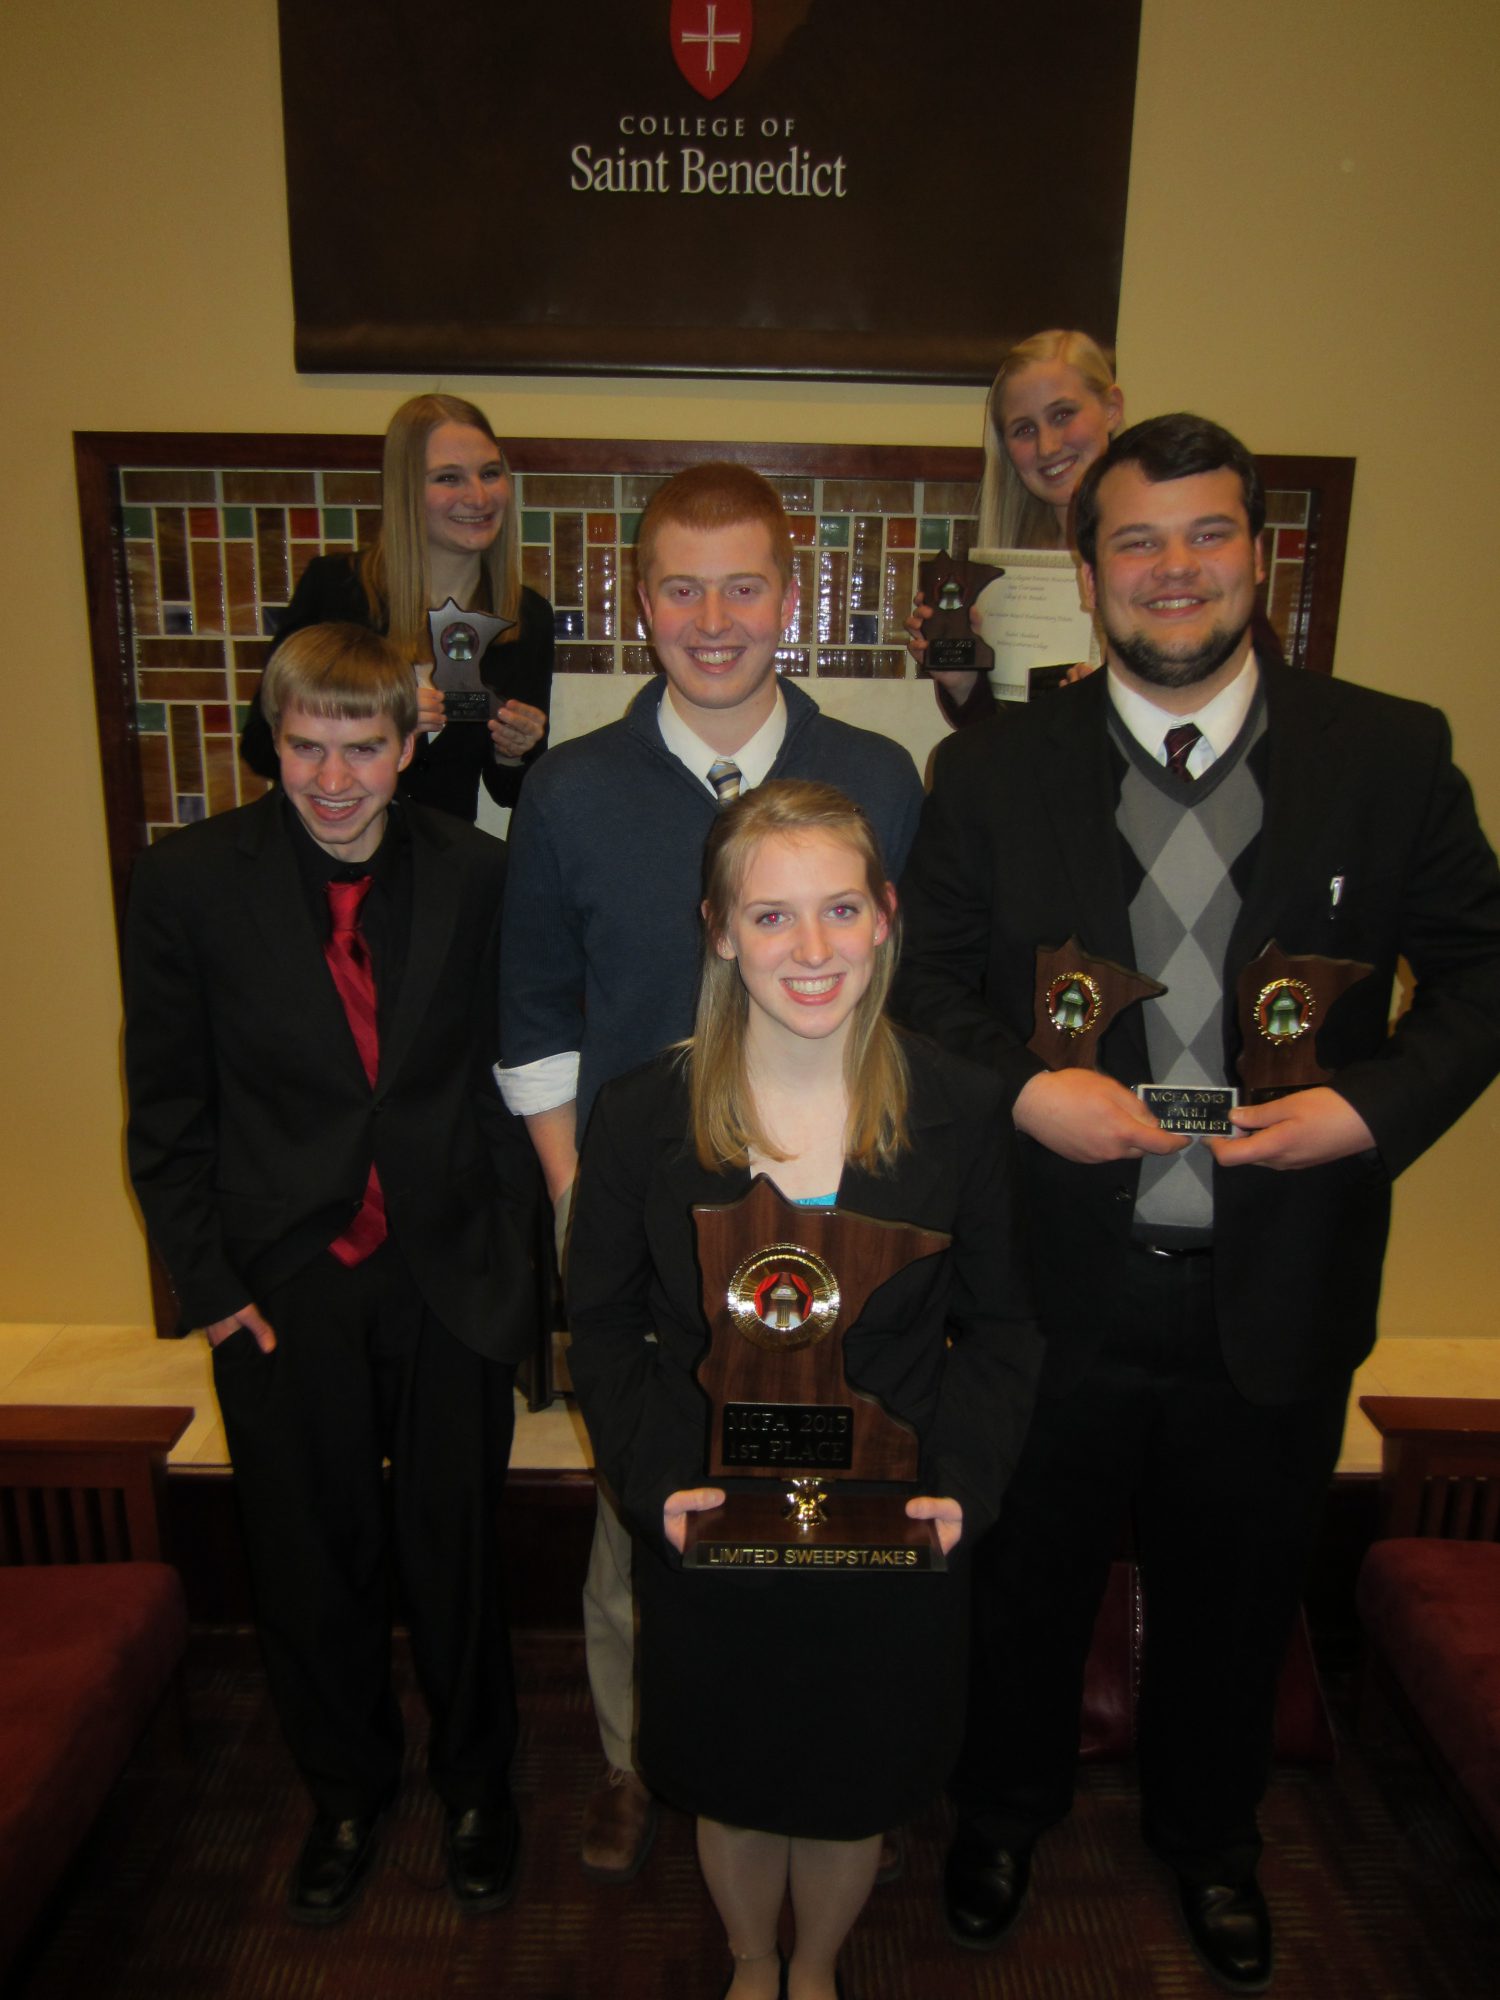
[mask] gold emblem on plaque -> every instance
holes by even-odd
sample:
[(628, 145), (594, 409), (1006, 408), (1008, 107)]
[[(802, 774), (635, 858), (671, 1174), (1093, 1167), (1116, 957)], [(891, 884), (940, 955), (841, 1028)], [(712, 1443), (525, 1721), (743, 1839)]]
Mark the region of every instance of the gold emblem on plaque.
[(802, 1476), (790, 1481), (785, 1492), (785, 1517), (800, 1529), (809, 1529), (825, 1523), (828, 1518), (825, 1505), (828, 1498), (827, 1486), (816, 1476)]
[(1258, 1033), (1272, 1045), (1286, 1045), (1298, 1039), (1312, 1027), (1316, 1010), (1316, 999), (1312, 987), (1303, 980), (1283, 975), (1261, 987), (1255, 998), (1253, 1016)]
[(776, 1242), (745, 1258), (733, 1272), (725, 1298), (736, 1329), (756, 1345), (774, 1353), (808, 1347), (822, 1340), (836, 1322), (840, 1304), (840, 1289), (833, 1270), (816, 1254), (795, 1244)]
[(1068, 970), (1055, 977), (1046, 989), (1046, 1012), (1055, 1030), (1073, 1040), (1089, 1032), (1098, 1020), (1102, 1004), (1100, 984), (1088, 973), (1078, 970)]

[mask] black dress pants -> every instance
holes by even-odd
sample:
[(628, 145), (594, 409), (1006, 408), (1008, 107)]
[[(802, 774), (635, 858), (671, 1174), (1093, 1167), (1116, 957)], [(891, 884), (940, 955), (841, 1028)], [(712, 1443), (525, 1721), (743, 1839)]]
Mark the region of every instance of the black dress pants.
[[(409, 1624), (415, 1668), (431, 1717), (429, 1772), (436, 1791), (452, 1809), (503, 1804), (516, 1737), (515, 1697), (495, 1521), (513, 1430), (513, 1366), (486, 1359), (459, 1342), (428, 1311), (391, 1243), (351, 1270), (325, 1254), (257, 1302), (277, 1334), (277, 1348), (264, 1355), (243, 1328), (214, 1350), (214, 1368), (244, 1526), (269, 1685), (284, 1732), (318, 1809), (338, 1817), (371, 1813), (393, 1797), (402, 1767), (402, 1729), (390, 1682), (390, 1571), (394, 1568)], [(381, 1471), (390, 1460), (389, 1503)]]
[(1072, 1391), (1040, 1401), (999, 1524), (974, 1552), (974, 1653), (966, 1740), (953, 1788), (962, 1821), (999, 1845), (1027, 1845), (1070, 1809), (1077, 1761), (1083, 1677), (1098, 1607), (1127, 1512), (1132, 1509), (1146, 1612), (1139, 1751), (1143, 1828), (1149, 1844), (1184, 1877), (1201, 1882), (1243, 1883), (1253, 1875), (1261, 1847), (1255, 1812), (1268, 1780), (1276, 1686), (1299, 1601), (1306, 1556), (1338, 1454), (1349, 1384), (1343, 1375), (1313, 1399), (1275, 1406), (1251, 1404), (1234, 1388), (1223, 1366), (1213, 1310), (1211, 1253), (1169, 1259), (1133, 1250), (1125, 1286), (1096, 1361)]

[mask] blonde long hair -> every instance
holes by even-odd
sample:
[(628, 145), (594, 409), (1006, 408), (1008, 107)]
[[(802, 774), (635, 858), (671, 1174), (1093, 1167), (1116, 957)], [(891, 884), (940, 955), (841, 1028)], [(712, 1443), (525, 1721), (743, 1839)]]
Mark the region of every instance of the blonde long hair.
[[(716, 818), (705, 848), (703, 962), (693, 1037), (687, 1047), (691, 1125), (697, 1158), (709, 1170), (744, 1166), (752, 1149), (770, 1158), (781, 1158), (760, 1124), (748, 1079), (746, 1049), (749, 997), (734, 960), (721, 956), (716, 945), (726, 935), (753, 853), (768, 837), (825, 834), (847, 846), (863, 864), (868, 892), (881, 908), (890, 907), (890, 886), (872, 827), (858, 805), (830, 785), (777, 779), (733, 800)], [(870, 981), (853, 1012), (843, 1057), (848, 1110), (845, 1154), (865, 1171), (890, 1170), (908, 1143), (909, 1070), (899, 1037), (883, 1011), (899, 953), (899, 913), (892, 908), (887, 938), (876, 948)]]
[(1001, 432), (1001, 401), (1006, 383), (1036, 363), (1061, 362), (1076, 369), (1089, 390), (1102, 399), (1115, 385), (1113, 356), (1087, 333), (1074, 329), (1052, 329), (1032, 335), (1013, 346), (1002, 359), (987, 399), (983, 436), (984, 466), (980, 497), (978, 546), (1011, 548), (1048, 548), (1056, 546), (1056, 518), (1047, 503), (1030, 494), (1015, 470)]
[[(432, 430), (447, 422), (475, 428), (493, 444), (512, 490), (500, 531), (481, 559), (481, 580), (489, 603), (472, 607), (518, 621), (521, 587), (519, 519), (515, 483), (502, 447), (483, 411), (466, 400), (434, 392), (409, 399), (393, 415), (385, 436), (382, 472), (382, 513), (379, 534), (361, 563), (362, 581), (389, 634), (408, 660), (427, 658), (431, 646), (427, 618), (432, 602), (425, 503), (427, 443)], [(518, 623), (501, 637), (512, 642), (519, 633)]]

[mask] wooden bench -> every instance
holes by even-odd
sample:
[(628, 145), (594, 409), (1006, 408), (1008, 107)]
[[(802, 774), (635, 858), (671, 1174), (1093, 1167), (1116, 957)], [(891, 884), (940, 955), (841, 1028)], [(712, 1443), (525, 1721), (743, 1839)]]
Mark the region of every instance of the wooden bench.
[(163, 1558), (160, 1503), (169, 1451), (193, 1419), (191, 1408), (0, 1405), (0, 1976), (39, 1913), (176, 1677), (186, 1644), (187, 1617), (181, 1579)]
[(1382, 1437), (1381, 1538), (1370, 1549), (1361, 1568), (1356, 1598), (1368, 1645), (1363, 1710), (1382, 1693), (1411, 1727), (1492, 1860), (1500, 1868), (1500, 1400), (1367, 1396), (1359, 1404)]

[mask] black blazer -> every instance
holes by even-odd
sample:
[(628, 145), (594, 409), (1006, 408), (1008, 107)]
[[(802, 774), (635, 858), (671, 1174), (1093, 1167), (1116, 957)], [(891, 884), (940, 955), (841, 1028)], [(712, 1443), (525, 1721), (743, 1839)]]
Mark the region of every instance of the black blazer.
[[(846, 1166), (837, 1195), (841, 1209), (952, 1233), (952, 1252), (911, 1265), (878, 1290), (844, 1340), (848, 1378), (917, 1428), (923, 1490), (961, 1500), (968, 1543), (993, 1521), (1024, 1436), (1041, 1355), (1014, 1233), (1014, 1156), (993, 1079), (915, 1039), (907, 1045), (913, 1073), (912, 1146), (890, 1177)], [(571, 1373), (600, 1467), (635, 1530), (663, 1553), (662, 1504), (672, 1491), (705, 1483), (709, 1405), (692, 1372), (708, 1343), (690, 1208), (734, 1200), (749, 1190), (748, 1171), (712, 1173), (699, 1166), (687, 1137), (687, 1086), (676, 1058), (668, 1054), (604, 1087), (589, 1124), (575, 1197), (568, 1271)]]
[[(1318, 1056), (1375, 1135), (1377, 1151), (1305, 1171), (1215, 1170), (1215, 1301), (1226, 1363), (1239, 1390), (1260, 1403), (1295, 1399), (1358, 1363), (1373, 1344), (1392, 1178), (1432, 1142), (1486, 1086), (1500, 1064), (1500, 878), (1438, 711), (1339, 681), (1264, 664), (1268, 768), (1263, 829), (1225, 965), (1225, 992), (1273, 937), (1289, 954), (1314, 953), (1369, 961), (1375, 976), (1346, 994), (1318, 1039)], [(1115, 814), (1117, 789), (1106, 732), (1107, 676), (1103, 671), (1024, 710), (963, 731), (940, 746), (934, 786), (901, 888), (907, 936), (895, 1003), (903, 1018), (998, 1072), (1013, 1097), (1041, 1064), (1024, 1046), (1032, 1032), (1036, 950), (1076, 935), (1090, 954), (1134, 963)], [(1076, 1165), (1023, 1138), (1023, 1178), (1041, 1316), (1048, 1335), (1046, 1389), (1074, 1382), (1095, 1352), (1126, 1258), (1139, 1164)], [(1150, 1078), (1141, 1008), (1125, 1012), (1102, 1041), (1102, 1067), (1126, 1084)], [(1392, 1035), (1386, 1029), (1392, 984), (1401, 955), (1417, 974), (1417, 998)], [(1232, 1078), (1240, 1041), (1232, 1002), (1226, 1010), (1226, 1074)]]
[[(489, 795), (501, 806), (514, 806), (527, 770), (546, 749), (547, 732), (519, 766), (496, 763), (488, 730), (476, 723), (450, 724), (431, 738), (419, 733), (412, 761), (401, 775), (397, 796), (474, 822), (481, 778)], [(518, 631), (512, 641), (492, 643), (480, 662), (480, 675), (501, 701), (517, 699), (550, 715), (554, 646), (553, 608), (533, 590), (522, 587)], [(348, 622), (383, 631), (361, 581), (358, 556), (318, 556), (309, 564), (277, 626), (277, 644), (293, 632), (319, 623)], [(241, 734), (240, 756), (257, 775), (274, 780), (279, 776), (279, 762), (258, 689)]]
[[(520, 1359), (534, 1331), (534, 1280), (529, 1246), (536, 1168), (523, 1130), (501, 1104), (489, 1067), (496, 1057), (498, 940), (505, 864), (504, 844), (447, 816), (400, 805), (410, 827), (411, 928), (393, 1019), (383, 1033), (377, 1084), (370, 1089), (309, 909), (283, 798), (277, 794), (174, 833), (139, 856), (130, 888), (124, 952), (129, 1167), (149, 1232), (172, 1274), (186, 1327), (221, 1319), (284, 1278), (335, 1235), (359, 1205), (372, 1155), (380, 1171), (391, 1235), (434, 1315), (468, 1346), (495, 1359)], [(341, 1219), (309, 1244), (332, 1205)]]

